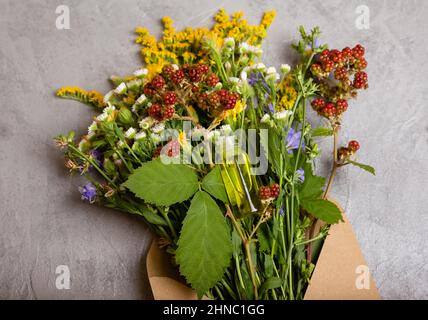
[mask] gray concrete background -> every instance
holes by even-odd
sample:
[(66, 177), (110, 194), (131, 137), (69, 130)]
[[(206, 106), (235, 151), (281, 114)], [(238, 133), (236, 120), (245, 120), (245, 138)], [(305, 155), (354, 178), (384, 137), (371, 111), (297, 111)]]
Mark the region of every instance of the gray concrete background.
[[(88, 1), (66, 0), (0, 0), (0, 299), (145, 299), (151, 296), (145, 273), (145, 256), (151, 237), (146, 227), (136, 218), (81, 202), (77, 191), (78, 179), (67, 178), (60, 152), (53, 147), (52, 137), (76, 128), (83, 133), (92, 116), (91, 111), (83, 105), (57, 99), (52, 95), (55, 89), (64, 85), (75, 85), (104, 92), (110, 89), (107, 79), (112, 74), (127, 74), (140, 67), (139, 47), (133, 44), (135, 26), (144, 25), (160, 35), (160, 19), (164, 14), (173, 17), (179, 30), (184, 26), (209, 26), (218, 7), (224, 7), (229, 11), (244, 9), (250, 21), (257, 22), (265, 9), (277, 9), (278, 15), (264, 44), (266, 64), (294, 63), (295, 57), (288, 44), (297, 37), (296, 29), (300, 23), (308, 27), (319, 25), (324, 33), (323, 39), (333, 47), (342, 47), (360, 42), (367, 47), (370, 87), (350, 109), (344, 120), (343, 142), (350, 138), (357, 138), (361, 143), (360, 160), (376, 166), (378, 174), (375, 178), (352, 167), (340, 172), (332, 193), (345, 207), (383, 299), (428, 299), (428, 209), (427, 185), (428, 173), (428, 152), (427, 65), (426, 60), (428, 20), (428, 1), (356, 1), (319, 0), (315, 1), (222, 1), (92, 0)], [(71, 289), (59, 291), (55, 286), (55, 270), (58, 265), (68, 265), (71, 272)], [(69, 5), (71, 13), (71, 30), (57, 30), (55, 8), (62, 4)], [(356, 7), (362, 3), (370, 8), (370, 30), (359, 30), (355, 27)], [(326, 162), (320, 161), (320, 170), (326, 169)], [(329, 141), (321, 145), (329, 150)]]

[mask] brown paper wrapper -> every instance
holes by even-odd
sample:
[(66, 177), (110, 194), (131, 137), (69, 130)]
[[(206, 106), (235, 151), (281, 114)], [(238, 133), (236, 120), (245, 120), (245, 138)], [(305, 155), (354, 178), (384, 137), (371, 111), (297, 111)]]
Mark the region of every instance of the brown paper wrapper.
[[(305, 296), (305, 300), (376, 300), (380, 299), (379, 293), (371, 276), (364, 258), (351, 226), (345, 215), (343, 214), (345, 222), (330, 226), (330, 233), (326, 238)], [(148, 253), (147, 260), (147, 270), (149, 280), (155, 300), (196, 300), (197, 296), (194, 290), (188, 287), (180, 276), (177, 269), (172, 266), (170, 255), (158, 247), (157, 240), (154, 240)]]

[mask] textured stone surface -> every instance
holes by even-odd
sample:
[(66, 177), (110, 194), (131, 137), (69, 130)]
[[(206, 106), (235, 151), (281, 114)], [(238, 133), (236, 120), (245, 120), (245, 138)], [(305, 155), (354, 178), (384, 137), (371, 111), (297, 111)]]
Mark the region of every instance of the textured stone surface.
[[(428, 232), (428, 200), (426, 193), (428, 174), (428, 110), (425, 102), (428, 98), (426, 79), (428, 69), (426, 61), (428, 5), (426, 1), (363, 1), (371, 10), (370, 30), (359, 30), (355, 27), (356, 9), (360, 1), (319, 0), (315, 1), (174, 1), (109, 0), (73, 1), (16, 1), (0, 0), (0, 222), (0, 298), (52, 299), (143, 299), (151, 296), (145, 275), (145, 253), (152, 237), (140, 219), (82, 203), (76, 190), (79, 180), (66, 177), (61, 155), (53, 146), (52, 139), (56, 134), (77, 128), (83, 133), (93, 114), (85, 106), (54, 98), (54, 90), (63, 85), (74, 85), (106, 92), (110, 88), (106, 79), (112, 74), (128, 74), (140, 66), (139, 48), (133, 44), (135, 26), (144, 25), (160, 35), (159, 17), (167, 14), (177, 20), (176, 27), (210, 25), (212, 16), (218, 8), (225, 7), (228, 11), (244, 9), (250, 21), (257, 22), (264, 10), (274, 8), (279, 12), (265, 44), (265, 60), (267, 64), (293, 63), (296, 57), (289, 48), (290, 42), (297, 37), (296, 29), (300, 23), (308, 27), (319, 25), (324, 33), (323, 40), (338, 47), (361, 42), (367, 47), (371, 88), (354, 103), (346, 116), (342, 141), (357, 137), (362, 145), (360, 160), (375, 165), (378, 173), (376, 178), (352, 167), (339, 173), (333, 193), (345, 208), (383, 298), (415, 299), (428, 298), (427, 236)], [(58, 265), (68, 265), (71, 273), (71, 289), (59, 291), (55, 286), (55, 270)], [(61, 4), (69, 5), (71, 13), (71, 30), (57, 30), (55, 8)], [(326, 170), (327, 162), (320, 161), (320, 170)], [(321, 145), (328, 151), (330, 143), (326, 142)]]

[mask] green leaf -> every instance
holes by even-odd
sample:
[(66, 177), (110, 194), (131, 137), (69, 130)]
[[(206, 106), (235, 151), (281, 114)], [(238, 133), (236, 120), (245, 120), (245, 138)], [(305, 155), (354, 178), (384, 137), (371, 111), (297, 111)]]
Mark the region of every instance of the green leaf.
[(325, 178), (320, 176), (313, 175), (312, 170), (312, 166), (309, 164), (307, 164), (304, 169), (305, 171), (305, 180), (300, 191), (299, 192), (299, 198), (302, 202), (305, 199), (316, 199), (320, 197), (320, 196), (323, 192), (323, 187), (325, 183)]
[(203, 179), (202, 184), (202, 188), (211, 195), (218, 199), (219, 200), (225, 203), (229, 202), (228, 198), (222, 177), (221, 172), (221, 167), (217, 166), (210, 172), (209, 172), (207, 176)]
[(242, 250), (242, 240), (235, 228), (234, 228), (232, 232), (232, 237), (233, 251), (233, 255), (238, 258)]
[(312, 132), (312, 137), (319, 137), (332, 136), (333, 134), (333, 130), (331, 128), (319, 127), (320, 128), (315, 128)]
[(176, 252), (176, 260), (180, 267), (180, 272), (197, 292), (199, 299), (220, 280), (221, 280), (226, 269), (230, 264), (232, 253), (232, 243), (230, 230), (225, 217), (216, 203), (206, 192), (199, 191), (192, 200), (191, 205), (184, 220), (183, 225), (178, 243), (178, 248)]
[(353, 165), (362, 169), (374, 175), (376, 175), (375, 170), (375, 168), (369, 165), (364, 164), (349, 160), (348, 162)]
[(342, 220), (343, 221), (341, 212), (337, 206), (333, 203), (327, 200), (319, 199), (306, 199), (303, 201), (301, 201), (301, 206), (308, 212), (317, 218), (329, 224), (335, 224)]
[(198, 175), (190, 168), (181, 164), (164, 164), (158, 159), (144, 164), (132, 174), (129, 178), (123, 185), (131, 191), (138, 197), (150, 203), (162, 206), (169, 206), (176, 203), (182, 202), (190, 198), (198, 189)]
[(281, 287), (282, 283), (282, 282), (281, 278), (277, 277), (272, 277), (268, 279), (267, 279), (262, 285), (260, 289), (260, 295), (263, 295), (266, 290), (274, 289), (277, 288)]

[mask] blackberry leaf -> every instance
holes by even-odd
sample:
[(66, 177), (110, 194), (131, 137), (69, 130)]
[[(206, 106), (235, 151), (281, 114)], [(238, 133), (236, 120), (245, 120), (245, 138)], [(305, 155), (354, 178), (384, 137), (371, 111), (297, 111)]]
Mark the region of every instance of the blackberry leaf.
[(230, 230), (225, 217), (216, 203), (206, 192), (199, 191), (192, 200), (191, 205), (184, 220), (183, 225), (178, 243), (178, 248), (176, 252), (176, 259), (180, 267), (180, 272), (197, 292), (199, 299), (220, 280), (221, 280), (227, 267), (229, 266), (233, 250)]
[(164, 164), (158, 159), (144, 164), (132, 174), (129, 178), (123, 185), (131, 191), (138, 197), (149, 203), (161, 206), (169, 206), (189, 199), (198, 189), (198, 175), (190, 168), (181, 164)]

